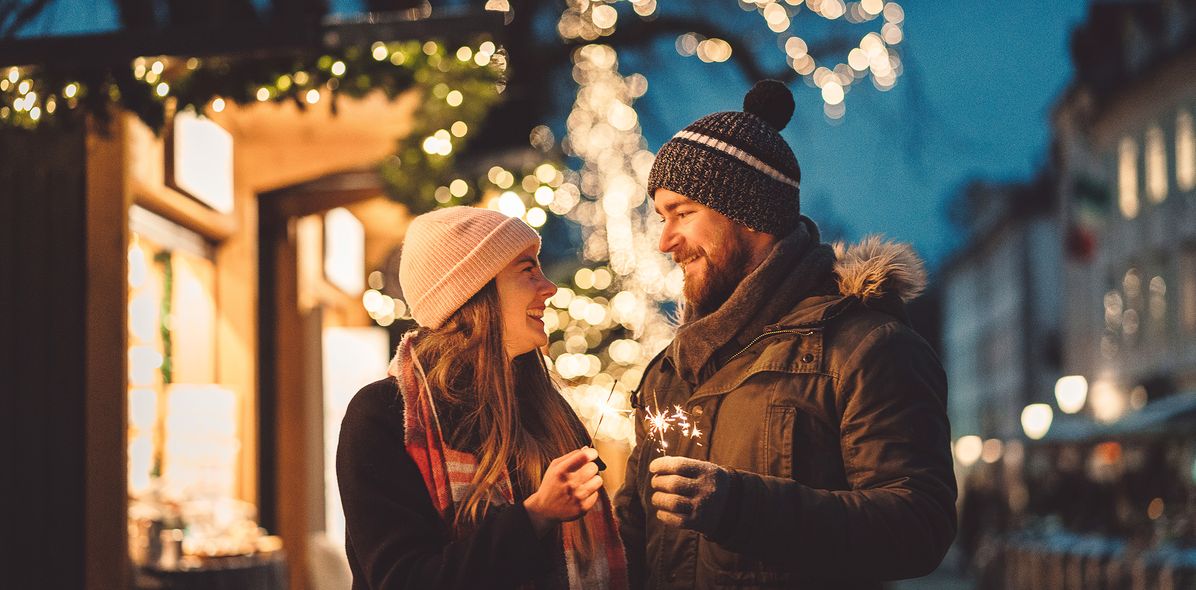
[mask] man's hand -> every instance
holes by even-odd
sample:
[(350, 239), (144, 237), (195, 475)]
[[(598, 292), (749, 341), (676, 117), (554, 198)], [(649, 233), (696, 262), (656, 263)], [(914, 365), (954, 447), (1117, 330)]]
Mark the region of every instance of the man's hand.
[(669, 526), (687, 528), (709, 535), (715, 532), (727, 503), (730, 475), (727, 470), (713, 463), (675, 456), (666, 456), (655, 459), (649, 466), (649, 471), (654, 474), (651, 480), (653, 491), (651, 503), (657, 510), (657, 518)]

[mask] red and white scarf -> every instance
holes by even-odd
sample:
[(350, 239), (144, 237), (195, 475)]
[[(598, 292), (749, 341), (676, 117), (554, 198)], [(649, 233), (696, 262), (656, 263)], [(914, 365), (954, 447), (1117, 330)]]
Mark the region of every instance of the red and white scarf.
[[(427, 390), (425, 373), (412, 351), (411, 332), (402, 339), (387, 373), (398, 381), (404, 409), (405, 448), (419, 469), (430, 497), (445, 523), (452, 527), (455, 504), (462, 501), (473, 486), (473, 478), (478, 466), (477, 456), (468, 452), (450, 448), (446, 443), (434, 403)], [(575, 590), (597, 589), (622, 590), (629, 588), (626, 559), (609, 498), (604, 489), (599, 489), (599, 503), (583, 517), (594, 544), (589, 568), (583, 568), (569, 529), (580, 526), (576, 521), (562, 523), (562, 558), (552, 578), (561, 581), (560, 586)], [(499, 496), (490, 499), (493, 505), (513, 504), (515, 500), (509, 473), (505, 473), (498, 486)]]

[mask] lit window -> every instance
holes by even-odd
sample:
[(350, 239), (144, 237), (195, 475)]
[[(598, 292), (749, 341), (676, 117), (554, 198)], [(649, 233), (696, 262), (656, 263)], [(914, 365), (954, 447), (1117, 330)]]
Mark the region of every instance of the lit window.
[(1152, 202), (1158, 203), (1166, 199), (1168, 189), (1165, 142), (1163, 132), (1159, 127), (1155, 126), (1148, 130), (1146, 137), (1146, 175), (1148, 194)]
[(1176, 130), (1176, 176), (1179, 190), (1189, 191), (1196, 187), (1196, 133), (1194, 133), (1193, 118), (1190, 112), (1183, 110), (1177, 115)]
[(1120, 210), (1125, 218), (1132, 219), (1137, 216), (1139, 208), (1138, 195), (1137, 144), (1132, 138), (1127, 137), (1122, 139), (1119, 149), (1118, 180)]

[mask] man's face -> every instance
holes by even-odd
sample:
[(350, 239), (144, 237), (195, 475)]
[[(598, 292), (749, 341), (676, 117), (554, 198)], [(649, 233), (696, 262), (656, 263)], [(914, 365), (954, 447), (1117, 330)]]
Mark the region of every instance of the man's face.
[(684, 295), (689, 305), (693, 306), (700, 315), (706, 315), (718, 309), (729, 297), (739, 283), (749, 271), (750, 252), (748, 234), (750, 230), (711, 208), (693, 201), (681, 194), (665, 189), (657, 189), (654, 198), (655, 209), (664, 224), (659, 247), (662, 252), (672, 255), (684, 272)]

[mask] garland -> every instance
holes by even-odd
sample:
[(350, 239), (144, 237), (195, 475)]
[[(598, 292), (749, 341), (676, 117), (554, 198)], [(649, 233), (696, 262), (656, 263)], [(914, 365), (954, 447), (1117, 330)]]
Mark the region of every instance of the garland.
[(173, 268), (171, 251), (162, 251), (155, 254), (154, 262), (163, 266), (163, 291), (159, 309), (159, 331), (162, 342), (162, 355), (163, 359), (160, 369), (164, 386), (173, 383), (173, 367), (172, 314), (173, 280)]
[(390, 99), (418, 84), (434, 86), (446, 80), (498, 80), (502, 72), (489, 68), (490, 58), (464, 61), (447, 57), (444, 45), (436, 41), (377, 42), (368, 47), (351, 46), (319, 55), (272, 57), (223, 56), (207, 58), (139, 57), (126, 66), (76, 69), (60, 69), (50, 65), (0, 69), (0, 127), (35, 129), (46, 124), (75, 123), (86, 113), (106, 122), (115, 108), (132, 112), (157, 133), (164, 127), (168, 103), (197, 112), (222, 111), (228, 102), (244, 105), (262, 102), (291, 102), (304, 109), (328, 100), (334, 113), (339, 96), (359, 97), (379, 89)]

